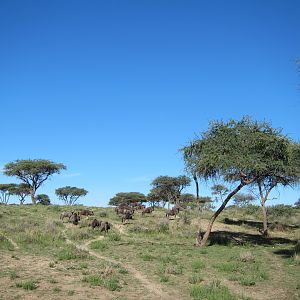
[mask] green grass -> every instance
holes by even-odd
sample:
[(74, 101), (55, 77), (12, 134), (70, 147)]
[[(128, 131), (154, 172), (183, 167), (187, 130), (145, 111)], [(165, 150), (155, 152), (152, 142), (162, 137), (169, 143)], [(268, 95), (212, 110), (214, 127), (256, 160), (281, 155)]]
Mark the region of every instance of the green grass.
[(25, 289), (26, 290), (32, 290), (37, 289), (38, 286), (36, 281), (30, 280), (28, 281), (20, 282), (16, 283), (16, 287)]
[(218, 282), (214, 282), (209, 285), (197, 285), (192, 287), (190, 291), (190, 295), (193, 299), (198, 300), (204, 300), (202, 299), (209, 300), (238, 300), (235, 296), (231, 294), (228, 288), (224, 286), (221, 286)]
[(121, 288), (119, 281), (116, 277), (107, 278), (103, 278), (103, 276), (99, 275), (88, 275), (83, 278), (83, 282), (89, 283), (91, 287), (92, 286), (101, 286), (106, 288), (111, 291), (113, 291), (120, 290)]
[(57, 252), (55, 256), (57, 260), (61, 261), (66, 260), (72, 260), (85, 259), (89, 258), (89, 256), (87, 252), (82, 250), (77, 249), (75, 246), (71, 245), (66, 245), (65, 248), (61, 249)]
[(98, 240), (100, 241), (95, 241), (90, 244), (90, 247), (91, 249), (104, 250), (108, 249), (108, 245), (106, 241), (104, 241)]
[(0, 250), (7, 250), (12, 251), (14, 250), (14, 246), (11, 243), (5, 236), (1, 235), (0, 236)]

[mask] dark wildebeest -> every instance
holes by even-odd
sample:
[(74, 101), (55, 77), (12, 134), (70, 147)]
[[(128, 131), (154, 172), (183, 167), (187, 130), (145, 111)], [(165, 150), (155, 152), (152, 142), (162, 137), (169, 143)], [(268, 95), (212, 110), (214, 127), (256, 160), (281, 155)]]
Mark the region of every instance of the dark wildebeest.
[(74, 212), (73, 211), (71, 212), (65, 212), (61, 213), (60, 218), (63, 222), (64, 220), (64, 218), (68, 218), (69, 221)]
[(90, 216), (94, 215), (94, 212), (90, 210), (82, 210), (79, 212), (79, 216)]
[(142, 216), (143, 215), (146, 213), (150, 214), (151, 213), (155, 210), (154, 209), (153, 207), (146, 207), (148, 208), (144, 208), (142, 212)]
[(170, 216), (174, 216), (176, 219), (176, 216), (179, 212), (179, 208), (172, 208), (172, 209), (167, 211), (166, 213), (166, 217), (169, 218)]
[(131, 212), (127, 211), (124, 215), (123, 213), (122, 219), (122, 223), (124, 223), (125, 220), (133, 219), (133, 214)]
[(131, 206), (127, 205), (119, 205), (119, 206), (115, 208), (115, 210), (117, 214), (117, 215), (121, 214), (123, 215), (127, 213), (128, 212), (132, 214), (134, 214), (134, 210)]
[(76, 214), (78, 213), (73, 213), (71, 217), (70, 216), (70, 220), (74, 225), (78, 225), (78, 223), (80, 219), (78, 215)]
[(100, 228), (102, 221), (97, 221), (99, 220), (95, 219), (88, 225), (91, 226), (94, 230), (97, 226), (98, 227)]

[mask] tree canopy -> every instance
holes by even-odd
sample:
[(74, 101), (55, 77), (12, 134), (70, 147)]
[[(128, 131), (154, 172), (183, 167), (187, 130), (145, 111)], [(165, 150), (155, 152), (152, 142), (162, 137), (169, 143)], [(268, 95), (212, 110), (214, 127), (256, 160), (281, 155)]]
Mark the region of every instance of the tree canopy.
[(74, 205), (77, 200), (81, 197), (85, 196), (85, 195), (89, 192), (82, 188), (73, 187), (69, 186), (64, 186), (66, 187), (62, 187), (55, 190), (55, 193), (59, 199), (65, 203), (65, 205)]
[(234, 205), (241, 207), (251, 204), (255, 199), (255, 197), (251, 194), (237, 193), (239, 194), (234, 195), (233, 197)]
[(9, 189), (11, 194), (17, 196), (19, 198), (20, 204), (23, 204), (25, 202), (25, 198), (30, 195), (30, 186), (24, 183), (20, 183), (22, 184), (16, 184), (14, 185)]
[(257, 122), (248, 117), (245, 117), (240, 120), (218, 121), (211, 122), (208, 130), (204, 132), (187, 146), (182, 149), (187, 168), (191, 165), (190, 161), (193, 160), (193, 172), (206, 180), (213, 179), (222, 178), (222, 180), (237, 184), (235, 188), (229, 193), (218, 209), (211, 218), (208, 228), (202, 240), (198, 244), (201, 246), (205, 245), (211, 230), (214, 221), (226, 206), (229, 200), (245, 186), (257, 182), (260, 178), (271, 177), (269, 176), (281, 178), (282, 182), (291, 180), (296, 181), (299, 179), (299, 146), (294, 143), (288, 138), (282, 134), (280, 130), (272, 128), (270, 124), (266, 122)]
[(121, 204), (125, 204), (136, 203), (136, 202), (140, 203), (147, 202), (147, 198), (143, 193), (135, 192), (119, 192), (121, 193), (117, 193), (114, 197), (110, 199), (109, 204), (109, 205), (116, 206), (117, 206)]
[(168, 176), (159, 176), (153, 180), (151, 184), (153, 187), (150, 192), (150, 194), (154, 195), (159, 199), (163, 200), (169, 204), (173, 203), (177, 203), (179, 200), (182, 191), (185, 187), (189, 186), (191, 181), (189, 177), (185, 176), (172, 177)]
[(36, 196), (36, 200), (38, 204), (45, 205), (49, 205), (51, 204), (49, 196), (45, 194), (40, 194)]
[(8, 176), (12, 176), (16, 177), (24, 183), (30, 186), (30, 192), (33, 205), (36, 203), (35, 194), (38, 188), (52, 175), (56, 173), (60, 173), (60, 171), (66, 169), (65, 165), (61, 163), (55, 163), (51, 161), (42, 159), (29, 159), (27, 160), (17, 160), (13, 162), (7, 163), (4, 167), (3, 173)]
[(0, 203), (3, 204), (7, 204), (12, 193), (11, 194), (11, 189), (16, 185), (14, 184), (0, 184)]

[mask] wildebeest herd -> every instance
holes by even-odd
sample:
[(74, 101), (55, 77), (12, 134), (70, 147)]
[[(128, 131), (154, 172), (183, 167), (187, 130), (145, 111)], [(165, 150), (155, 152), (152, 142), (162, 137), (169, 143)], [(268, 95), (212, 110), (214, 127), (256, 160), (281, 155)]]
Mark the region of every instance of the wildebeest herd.
[[(66, 217), (70, 223), (71, 222), (74, 225), (78, 225), (79, 221), (85, 216), (87, 217), (95, 215), (94, 214), (94, 212), (86, 209), (87, 210), (81, 210), (78, 212), (73, 211), (65, 212), (61, 213), (60, 218), (63, 222)], [(94, 230), (97, 226), (99, 228), (100, 232), (104, 231), (106, 234), (112, 225), (110, 223), (106, 221), (102, 221), (95, 219), (90, 223), (89, 222), (88, 226), (93, 228)]]
[[(139, 203), (132, 203), (130, 204), (122, 204), (118, 205), (115, 209), (116, 214), (121, 217), (122, 223), (124, 223), (128, 220), (133, 220), (133, 217), (136, 210), (141, 210), (141, 215), (150, 214), (154, 211), (154, 207), (146, 207)], [(74, 225), (78, 225), (81, 219), (84, 217), (94, 216), (94, 212), (91, 210), (86, 209), (75, 212), (73, 211), (62, 212), (59, 218), (63, 221), (66, 219)], [(97, 220), (95, 217), (87, 226), (94, 228), (92, 229), (99, 228), (100, 232), (104, 231), (106, 234), (112, 225), (106, 221)], [(170, 216), (174, 216), (176, 219), (176, 215), (183, 209), (180, 205), (176, 205), (171, 209), (167, 211), (165, 216), (170, 220)]]

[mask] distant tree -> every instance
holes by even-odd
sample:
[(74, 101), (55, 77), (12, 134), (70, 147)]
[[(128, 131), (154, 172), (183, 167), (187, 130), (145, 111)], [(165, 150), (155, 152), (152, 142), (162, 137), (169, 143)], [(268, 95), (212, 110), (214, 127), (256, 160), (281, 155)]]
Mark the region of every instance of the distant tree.
[(50, 199), (48, 195), (44, 194), (38, 194), (40, 195), (36, 195), (36, 200), (38, 204), (45, 205), (50, 205), (51, 203), (50, 204)]
[(147, 197), (147, 202), (149, 202), (152, 207), (157, 206), (161, 203), (161, 206), (164, 207), (167, 200), (162, 198), (162, 195), (160, 194), (158, 189), (153, 188), (148, 194)]
[(189, 177), (185, 176), (172, 177), (168, 176), (159, 176), (153, 180), (151, 184), (153, 187), (150, 192), (151, 193), (155, 194), (157, 197), (161, 199), (165, 199), (168, 203), (168, 209), (170, 209), (170, 207), (171, 203), (172, 203), (176, 204), (178, 201), (180, 197), (182, 191), (185, 187), (189, 186), (191, 181)]
[(243, 207), (248, 205), (255, 200), (255, 198), (252, 194), (248, 194), (238, 193), (233, 197), (234, 205), (239, 207)]
[(192, 194), (188, 193), (184, 193), (180, 195), (179, 200), (179, 201), (182, 206), (187, 206), (191, 204), (195, 205), (197, 200), (197, 198)]
[(55, 193), (59, 199), (65, 203), (65, 205), (74, 205), (77, 200), (81, 197), (85, 196), (85, 195), (89, 192), (82, 188), (73, 187), (69, 186), (64, 186), (66, 187), (62, 187), (55, 190)]
[(65, 165), (47, 160), (40, 159), (36, 159), (32, 160), (31, 159), (27, 160), (18, 160), (9, 163), (4, 166), (4, 174), (8, 176), (12, 176), (16, 177), (29, 186), (30, 186), (30, 192), (33, 205), (36, 204), (35, 194), (38, 188), (52, 175), (56, 173), (60, 173), (61, 170), (66, 169)]
[(113, 206), (117, 206), (121, 204), (141, 203), (147, 202), (147, 198), (143, 193), (135, 192), (119, 192), (121, 193), (117, 193), (114, 197), (110, 199), (109, 204), (109, 205)]
[(221, 178), (226, 182), (237, 183), (237, 186), (227, 194), (221, 205), (210, 219), (207, 230), (203, 236), (200, 231), (197, 238), (197, 246), (203, 246), (206, 244), (215, 220), (225, 207), (232, 197), (238, 193), (245, 186), (257, 183), (261, 178), (265, 178), (270, 175), (282, 178), (288, 183), (296, 181), (299, 181), (299, 156), (296, 148), (292, 147), (295, 143), (292, 142), (278, 130), (274, 129), (266, 122), (259, 123), (251, 120), (251, 118), (246, 117), (239, 121), (231, 120), (228, 122), (212, 122), (209, 129), (187, 146), (182, 149), (185, 161), (192, 156), (197, 158), (196, 169), (197, 174), (202, 176), (205, 180)]
[(227, 187), (221, 184), (216, 184), (211, 187), (212, 193), (212, 195), (215, 195), (215, 200), (216, 202), (220, 201), (223, 202), (223, 199), (224, 197), (229, 191)]
[(294, 206), (298, 208), (300, 208), (300, 198), (295, 202)]
[(11, 195), (11, 191), (12, 187), (16, 186), (14, 185), (16, 184), (0, 184), (0, 203), (3, 204), (7, 204)]
[(30, 186), (24, 183), (19, 184), (14, 185), (8, 190), (11, 192), (9, 193), (18, 197), (21, 205), (24, 204), (25, 200), (26, 197), (30, 195)]
[(212, 198), (208, 196), (201, 196), (200, 198), (199, 196), (200, 209), (203, 210), (212, 210), (216, 207), (214, 207), (213, 202), (214, 202)]

